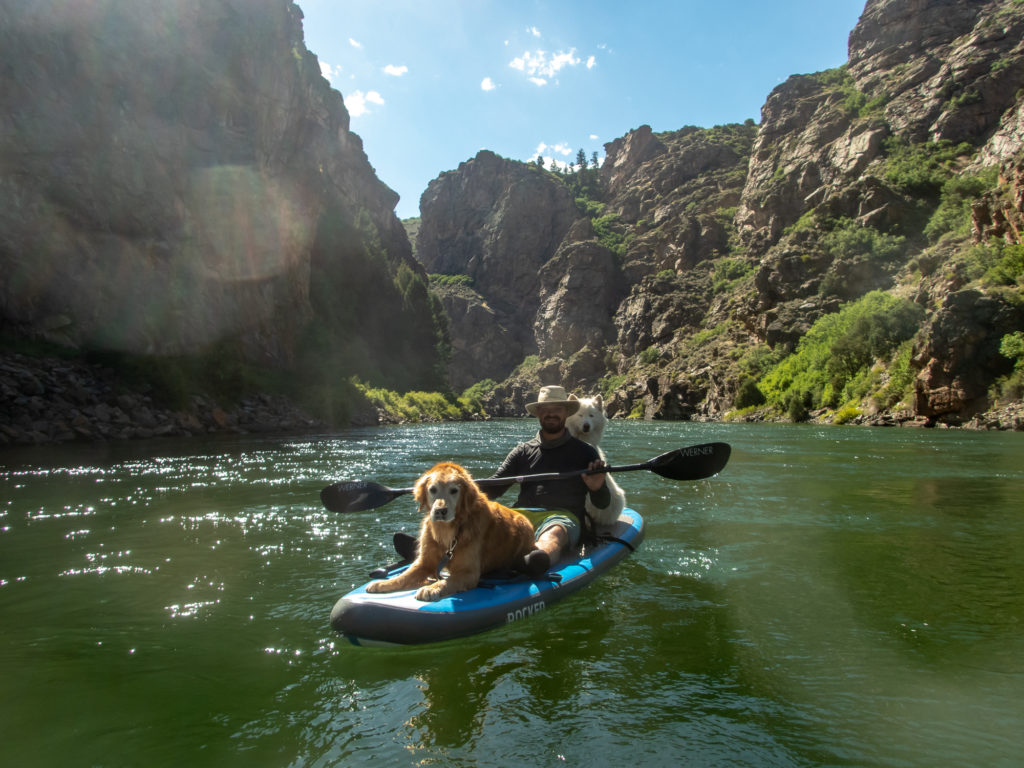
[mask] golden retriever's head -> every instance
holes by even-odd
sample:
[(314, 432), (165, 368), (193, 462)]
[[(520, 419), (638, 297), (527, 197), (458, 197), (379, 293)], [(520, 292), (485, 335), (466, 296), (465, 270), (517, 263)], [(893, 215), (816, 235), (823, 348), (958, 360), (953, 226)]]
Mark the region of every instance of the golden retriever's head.
[(429, 515), (434, 522), (443, 523), (452, 523), (460, 517), (467, 515), (469, 510), (474, 508), (479, 498), (479, 492), (469, 473), (462, 467), (449, 461), (438, 464), (418, 479), (414, 487), (414, 496), (418, 503), (421, 513)]

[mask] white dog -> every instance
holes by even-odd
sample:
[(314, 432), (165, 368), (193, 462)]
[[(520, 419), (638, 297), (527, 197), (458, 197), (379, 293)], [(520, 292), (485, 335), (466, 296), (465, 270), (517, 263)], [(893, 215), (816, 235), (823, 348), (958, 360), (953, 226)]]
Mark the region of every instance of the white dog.
[[(584, 441), (597, 448), (602, 460), (606, 458), (599, 445), (608, 419), (605, 413), (602, 395), (599, 394), (591, 398), (578, 398), (570, 394), (570, 399), (580, 401), (579, 411), (566, 419), (566, 426), (572, 436)], [(586, 502), (586, 510), (598, 525), (609, 525), (615, 522), (625, 507), (625, 495), (610, 473), (605, 478), (611, 495), (611, 501), (608, 507), (601, 509), (594, 507), (588, 495)]]

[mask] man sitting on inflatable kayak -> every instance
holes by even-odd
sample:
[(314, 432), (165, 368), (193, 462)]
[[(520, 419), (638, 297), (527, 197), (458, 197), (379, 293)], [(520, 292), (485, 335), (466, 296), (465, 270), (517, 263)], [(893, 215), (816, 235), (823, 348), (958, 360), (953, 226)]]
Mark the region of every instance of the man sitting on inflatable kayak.
[[(564, 479), (521, 484), (515, 507), (533, 507), (552, 511), (536, 528), (537, 549), (527, 556), (528, 572), (532, 575), (543, 573), (565, 553), (578, 548), (586, 519), (585, 500), (588, 494), (595, 507), (607, 507), (611, 500), (605, 474), (599, 472)], [(568, 399), (566, 391), (560, 386), (546, 386), (541, 388), (537, 401), (526, 405), (527, 412), (539, 419), (540, 430), (534, 438), (513, 448), (493, 477), (513, 477), (543, 473), (559, 473), (587, 468), (592, 471), (605, 466), (596, 448), (572, 436), (566, 428), (566, 419), (579, 409), (579, 401)], [(485, 488), (485, 492), (492, 498), (500, 497), (510, 485)]]
[[(603, 509), (612, 501), (604, 472), (596, 472), (563, 479), (523, 483), (514, 507), (525, 508), (540, 508), (551, 512), (536, 528), (536, 549), (525, 557), (525, 571), (535, 577), (545, 573), (565, 553), (578, 548), (586, 519), (585, 502), (588, 493), (594, 506)], [(540, 428), (535, 438), (514, 447), (492, 477), (515, 477), (543, 473), (560, 473), (582, 469), (599, 470), (605, 466), (596, 448), (572, 436), (566, 428), (566, 419), (580, 408), (578, 400), (571, 400), (562, 386), (543, 386), (536, 401), (526, 405), (527, 412), (538, 418)], [(395, 534), (395, 546), (400, 555), (410, 560), (415, 557), (415, 538), (404, 534)], [(515, 482), (511, 479), (507, 485), (492, 486), (482, 489), (492, 500), (499, 497)]]

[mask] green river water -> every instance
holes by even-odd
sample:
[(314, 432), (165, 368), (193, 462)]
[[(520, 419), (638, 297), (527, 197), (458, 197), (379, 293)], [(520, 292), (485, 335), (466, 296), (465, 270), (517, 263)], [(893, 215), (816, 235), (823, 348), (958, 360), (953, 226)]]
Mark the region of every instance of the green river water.
[(534, 420), (376, 428), (314, 437), (213, 439), (44, 448), (0, 453), (0, 763), (6, 766), (665, 766), (1024, 766), (1024, 434), (934, 430), (645, 422), (611, 422), (603, 446), (614, 464), (639, 462), (679, 446), (722, 440), (734, 447), (729, 465), (717, 478), (680, 484), (643, 471), (619, 475), (630, 505), (645, 515), (645, 545), (610, 574), (537, 616), (476, 637), (416, 648), (356, 648), (332, 632), (327, 621), (333, 603), (391, 555), (391, 532), (417, 528), (416, 514), (409, 496), (373, 511), (338, 516), (319, 506), (319, 489), (339, 479), (368, 479), (403, 488), (437, 460), (452, 459), (486, 477), (515, 442), (532, 436)]

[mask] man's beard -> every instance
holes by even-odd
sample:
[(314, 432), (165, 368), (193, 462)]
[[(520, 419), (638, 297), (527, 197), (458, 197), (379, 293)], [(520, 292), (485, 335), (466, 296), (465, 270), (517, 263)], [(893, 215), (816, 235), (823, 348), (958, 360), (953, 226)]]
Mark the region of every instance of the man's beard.
[(565, 423), (562, 419), (546, 419), (541, 422), (541, 431), (546, 434), (559, 434), (564, 428)]

